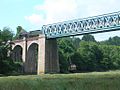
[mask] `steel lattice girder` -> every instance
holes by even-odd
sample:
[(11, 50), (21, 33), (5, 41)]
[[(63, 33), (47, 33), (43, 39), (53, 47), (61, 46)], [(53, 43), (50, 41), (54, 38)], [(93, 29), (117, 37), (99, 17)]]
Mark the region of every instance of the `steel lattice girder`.
[(97, 16), (93, 17), (86, 18), (73, 20), (62, 22), (52, 24), (44, 25), (43, 24), (42, 30), (44, 33), (47, 39), (54, 38), (69, 36), (84, 35), (82, 34), (91, 33), (107, 32), (110, 31), (119, 30), (120, 28), (120, 12), (113, 12), (115, 13), (111, 13)]

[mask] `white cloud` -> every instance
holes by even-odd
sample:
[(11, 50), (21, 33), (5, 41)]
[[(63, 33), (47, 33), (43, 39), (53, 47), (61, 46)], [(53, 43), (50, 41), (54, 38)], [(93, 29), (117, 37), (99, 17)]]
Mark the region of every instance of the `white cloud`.
[(46, 13), (42, 13), (42, 15), (33, 14), (30, 16), (26, 16), (25, 18), (31, 22), (33, 24), (39, 24), (37, 23), (45, 24), (58, 22), (63, 21), (74, 19), (81, 18), (85, 17), (98, 15), (101, 14), (108, 13), (120, 10), (120, 0), (96, 0), (98, 1), (94, 0), (87, 0), (89, 1), (83, 0), (45, 0), (43, 4), (41, 5), (37, 5), (33, 7), (40, 12), (44, 11)]
[(36, 4), (35, 9), (41, 11), (45, 11), (46, 17), (45, 21), (47, 23), (45, 24), (52, 23), (62, 21), (70, 19), (75, 18), (77, 6), (75, 0), (45, 0), (44, 4), (42, 5), (37, 5)]
[(44, 20), (42, 22), (42, 24), (45, 24), (57, 22), (71, 19), (76, 18), (77, 11), (76, 13), (77, 6), (75, 1), (73, 0), (45, 0), (44, 4), (42, 5), (36, 5), (34, 8), (40, 12), (44, 11), (45, 13), (44, 12), (43, 16), (37, 14), (33, 14), (29, 16), (25, 16), (25, 19), (29, 21), (33, 24), (37, 24), (41, 22), (40, 20)]
[(26, 21), (27, 20), (31, 22), (29, 23), (40, 25), (38, 24), (44, 23), (44, 20), (43, 15), (32, 14), (31, 16), (25, 16)]
[[(108, 0), (110, 1), (106, 0), (96, 0), (98, 1), (94, 0), (88, 0), (87, 2), (83, 1), (85, 2), (80, 2), (83, 0), (77, 0), (77, 3), (81, 3), (82, 4), (78, 6), (80, 12), (81, 10), (82, 14), (82, 15), (86, 17), (87, 15), (87, 17), (90, 16), (94, 16), (108, 13), (115, 12), (120, 10), (120, 6), (119, 8), (120, 4), (120, 0)], [(78, 13), (80, 13), (79, 11)]]

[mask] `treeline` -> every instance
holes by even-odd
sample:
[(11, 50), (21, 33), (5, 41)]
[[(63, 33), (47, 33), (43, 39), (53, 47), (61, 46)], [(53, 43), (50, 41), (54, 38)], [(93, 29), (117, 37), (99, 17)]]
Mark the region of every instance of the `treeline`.
[[(60, 69), (62, 73), (73, 72), (83, 72), (98, 71), (102, 71), (111, 70), (120, 69), (120, 37), (116, 36), (112, 38), (108, 38), (110, 39), (105, 41), (99, 42), (97, 42), (94, 37), (95, 36), (89, 35), (84, 35), (82, 39), (76, 38), (62, 38), (58, 40), (59, 51)], [(77, 69), (71, 69), (75, 67)], [(75, 65), (74, 66), (74, 67), (71, 66)]]

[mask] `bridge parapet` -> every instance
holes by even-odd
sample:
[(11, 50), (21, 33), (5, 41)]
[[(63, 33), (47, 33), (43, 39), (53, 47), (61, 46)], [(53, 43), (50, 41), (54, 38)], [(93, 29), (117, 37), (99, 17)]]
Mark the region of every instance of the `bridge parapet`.
[(48, 39), (53, 38), (63, 37), (65, 36), (80, 35), (88, 33), (106, 32), (108, 31), (119, 30), (120, 28), (120, 12), (114, 12), (116, 13), (111, 13), (97, 16), (86, 18), (73, 20), (62, 22), (52, 24), (44, 25), (43, 25), (42, 29), (44, 33)]

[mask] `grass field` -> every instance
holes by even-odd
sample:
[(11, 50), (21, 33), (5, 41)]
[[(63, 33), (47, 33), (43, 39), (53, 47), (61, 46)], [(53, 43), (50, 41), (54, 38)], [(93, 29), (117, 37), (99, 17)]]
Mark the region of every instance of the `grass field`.
[(120, 90), (120, 71), (111, 71), (107, 72), (99, 72), (87, 73), (65, 74), (53, 74), (39, 75), (35, 75), (19, 76), (14, 76), (4, 77), (0, 77), (0, 90)]

